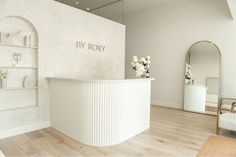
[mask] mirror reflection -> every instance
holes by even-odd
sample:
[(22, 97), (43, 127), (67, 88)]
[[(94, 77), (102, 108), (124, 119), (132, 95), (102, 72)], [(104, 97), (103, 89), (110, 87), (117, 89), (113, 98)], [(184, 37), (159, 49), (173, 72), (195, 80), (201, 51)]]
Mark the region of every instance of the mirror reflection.
[(188, 111), (198, 112), (212, 114), (216, 114), (217, 110), (219, 94), (220, 78), (220, 51), (218, 47), (214, 43), (207, 41), (201, 41), (194, 44), (189, 50), (187, 54), (186, 60), (185, 79), (185, 92), (184, 109)]

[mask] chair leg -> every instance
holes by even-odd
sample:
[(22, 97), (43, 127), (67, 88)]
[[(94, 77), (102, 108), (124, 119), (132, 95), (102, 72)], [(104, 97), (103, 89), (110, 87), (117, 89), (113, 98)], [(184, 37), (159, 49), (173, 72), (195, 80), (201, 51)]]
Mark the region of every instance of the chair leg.
[(216, 132), (217, 135), (219, 135), (220, 130), (221, 129), (217, 127)]

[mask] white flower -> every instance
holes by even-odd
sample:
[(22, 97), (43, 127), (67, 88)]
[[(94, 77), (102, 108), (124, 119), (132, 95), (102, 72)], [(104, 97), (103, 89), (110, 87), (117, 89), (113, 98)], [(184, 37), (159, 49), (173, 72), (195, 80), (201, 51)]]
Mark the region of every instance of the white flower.
[(146, 59), (145, 58), (141, 58), (140, 61), (142, 62), (146, 62)]
[(133, 60), (134, 62), (138, 62), (138, 60), (137, 56), (133, 56)]
[(140, 64), (137, 62), (135, 62), (134, 65), (136, 67), (138, 67)]
[(136, 68), (136, 75), (139, 76), (143, 75), (146, 70), (145, 69), (144, 65), (140, 64), (138, 64), (138, 66)]
[(144, 74), (149, 70), (151, 62), (151, 59), (150, 61), (151, 57), (149, 56), (148, 55), (145, 59), (144, 57), (140, 58), (140, 59), (139, 61), (137, 56), (133, 56), (133, 61), (131, 62), (132, 68), (136, 71), (136, 75), (139, 76), (143, 75)]
[(137, 70), (139, 71), (143, 71), (144, 73), (145, 69), (144, 65), (140, 64), (137, 66)]

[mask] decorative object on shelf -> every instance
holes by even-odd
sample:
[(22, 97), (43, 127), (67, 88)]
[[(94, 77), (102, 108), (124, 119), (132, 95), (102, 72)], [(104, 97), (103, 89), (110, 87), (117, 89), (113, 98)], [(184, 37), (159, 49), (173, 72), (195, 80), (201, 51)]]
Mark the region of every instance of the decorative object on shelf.
[(13, 38), (11, 34), (12, 33), (6, 32), (2, 32), (0, 33), (1, 43), (5, 43), (9, 44), (13, 43)]
[(32, 32), (28, 31), (20, 31), (18, 34), (19, 37), (22, 38), (23, 38), (23, 45), (28, 47), (32, 46), (32, 38), (31, 40), (32, 36)]
[(4, 71), (1, 69), (0, 70), (0, 88), (6, 88), (7, 86), (7, 80), (8, 70)]
[(14, 45), (25, 46), (29, 47), (32, 46), (32, 32), (28, 31), (20, 30), (18, 30), (14, 32), (10, 32), (4, 33), (6, 32), (0, 32), (0, 41), (1, 43), (10, 44)]
[(151, 58), (152, 57), (148, 56), (145, 58), (141, 57), (143, 58), (140, 58), (140, 61), (137, 56), (133, 56), (133, 61), (131, 63), (133, 70), (135, 70), (136, 74), (137, 77), (148, 78), (150, 77), (150, 73), (149, 72), (151, 62)]
[(147, 68), (146, 74), (146, 78), (150, 78), (149, 68), (148, 70)]
[(35, 81), (33, 78), (34, 77), (29, 76), (25, 76), (23, 79), (23, 87), (26, 88), (32, 88), (36, 86)]
[(22, 58), (21, 53), (13, 53), (13, 58), (16, 62), (16, 65), (18, 65), (20, 60), (21, 60), (21, 56)]

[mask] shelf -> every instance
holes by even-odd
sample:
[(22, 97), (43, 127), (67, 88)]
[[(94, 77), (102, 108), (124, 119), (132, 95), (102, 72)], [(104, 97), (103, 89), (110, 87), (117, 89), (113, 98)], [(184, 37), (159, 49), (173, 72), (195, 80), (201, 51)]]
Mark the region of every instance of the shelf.
[(0, 91), (4, 91), (15, 90), (31, 90), (38, 89), (38, 87), (27, 88), (21, 87), (12, 87), (8, 88), (0, 88)]
[[(40, 68), (38, 63), (39, 59), (39, 55), (38, 51), (40, 47), (38, 40), (38, 35), (37, 31), (30, 21), (17, 17), (8, 17), (0, 22), (0, 26), (7, 26), (11, 25), (10, 28), (5, 27), (1, 27), (0, 33), (3, 38), (0, 41), (0, 56), (1, 60), (0, 65), (0, 70), (7, 73), (8, 78), (1, 82), (3, 88), (0, 88), (0, 113), (2, 111), (19, 110), (23, 108), (29, 107), (38, 106), (39, 92), (39, 70)], [(20, 23), (20, 25), (14, 25), (14, 23)]]
[(5, 46), (14, 47), (25, 48), (34, 49), (38, 49), (38, 47), (30, 47), (26, 46), (16, 45), (12, 44), (0, 43), (0, 46)]
[(10, 67), (6, 66), (2, 66), (4, 67), (0, 67), (1, 70), (1, 68), (4, 69), (38, 69), (38, 67), (15, 67), (11, 66), (13, 67), (9, 66)]

